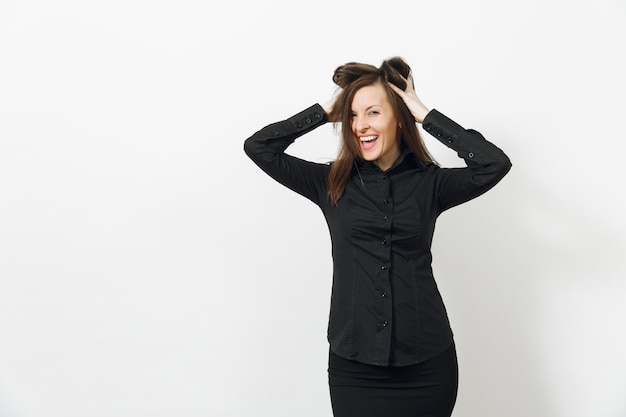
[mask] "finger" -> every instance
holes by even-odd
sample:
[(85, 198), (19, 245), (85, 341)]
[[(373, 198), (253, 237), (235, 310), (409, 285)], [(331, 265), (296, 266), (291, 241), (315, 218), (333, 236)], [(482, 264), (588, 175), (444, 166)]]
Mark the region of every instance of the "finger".
[(409, 93), (414, 92), (413, 83), (411, 79), (412, 78), (405, 78), (401, 76), (400, 77), (405, 81), (406, 85), (406, 89), (404, 90), (401, 89), (395, 85), (389, 82), (388, 82), (393, 89), (397, 92), (401, 92), (405, 94)]
[(406, 80), (407, 82), (407, 90), (409, 90), (413, 91), (414, 89), (414, 85), (412, 77), (409, 76)]
[(414, 86), (413, 81), (411, 76), (409, 75), (407, 78), (400, 76), (405, 82), (406, 83), (406, 87), (404, 91), (408, 93), (409, 92), (414, 91)]
[(405, 93), (404, 91), (395, 85), (390, 82), (388, 82), (388, 84), (392, 89), (393, 90), (402, 97)]

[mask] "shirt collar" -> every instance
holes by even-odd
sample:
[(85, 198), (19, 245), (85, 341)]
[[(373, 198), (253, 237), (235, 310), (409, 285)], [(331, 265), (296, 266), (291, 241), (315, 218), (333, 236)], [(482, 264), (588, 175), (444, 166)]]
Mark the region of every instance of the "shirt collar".
[[(425, 171), (425, 166), (412, 152), (403, 142), (401, 152), (399, 156), (394, 163), (390, 169), (385, 172), (390, 172), (397, 169), (397, 168), (406, 164), (409, 166), (416, 168), (421, 171)], [(370, 171), (381, 172), (381, 170), (375, 163), (371, 161), (357, 160), (357, 166), (362, 169), (366, 171)]]

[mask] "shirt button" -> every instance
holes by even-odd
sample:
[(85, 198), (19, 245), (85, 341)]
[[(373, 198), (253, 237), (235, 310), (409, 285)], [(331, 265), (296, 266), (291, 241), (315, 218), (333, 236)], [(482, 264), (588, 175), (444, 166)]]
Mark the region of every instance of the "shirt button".
[(387, 268), (387, 265), (382, 265), (381, 268), (382, 271), (387, 270), (388, 266)]
[(387, 217), (386, 215), (384, 218), (385, 221), (388, 221), (389, 219), (388, 215)]
[(381, 241), (381, 245), (386, 245), (387, 243), (388, 242), (384, 239)]
[(389, 323), (386, 321), (384, 321), (381, 323), (382, 327), (387, 327)]
[(384, 199), (383, 202), (383, 204), (388, 204), (389, 202), (389, 200), (388, 199)]
[(385, 298), (387, 296), (387, 292), (382, 292), (381, 295), (382, 298)]
[(472, 152), (470, 152), (468, 156), (471, 158), (475, 157), (474, 156), (474, 153)]

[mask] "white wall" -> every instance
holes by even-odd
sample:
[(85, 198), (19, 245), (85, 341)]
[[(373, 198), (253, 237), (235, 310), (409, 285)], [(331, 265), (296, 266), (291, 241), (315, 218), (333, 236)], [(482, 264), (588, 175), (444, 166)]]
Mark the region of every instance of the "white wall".
[[(327, 346), (325, 336), (330, 290), (330, 241), (319, 209), (266, 177), (242, 152), (243, 140), (265, 124), (287, 117), (333, 93), (332, 70), (348, 60), (380, 64), (382, 59), (401, 54), (413, 67), (422, 100), (468, 127), (476, 128), (510, 154), (515, 168), (492, 192), (441, 216), (434, 245), (435, 269), (456, 336), (462, 377), (455, 417), (626, 417), (626, 306), (624, 150), (626, 4), (621, 0), (575, 1), (405, 1), (236, 2), (117, 0), (4, 1), (0, 5), (0, 417), (331, 416), (326, 377)], [(338, 141), (328, 124), (296, 143), (290, 151), (316, 162), (333, 158)], [(429, 139), (430, 148), (443, 165), (458, 165), (455, 153)]]

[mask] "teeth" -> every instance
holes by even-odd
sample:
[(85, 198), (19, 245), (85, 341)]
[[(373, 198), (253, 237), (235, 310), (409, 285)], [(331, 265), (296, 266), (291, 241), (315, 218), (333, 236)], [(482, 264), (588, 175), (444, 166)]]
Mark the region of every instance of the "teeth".
[(374, 140), (378, 138), (378, 136), (374, 135), (369, 136), (362, 137), (359, 139), (363, 142), (369, 142)]

